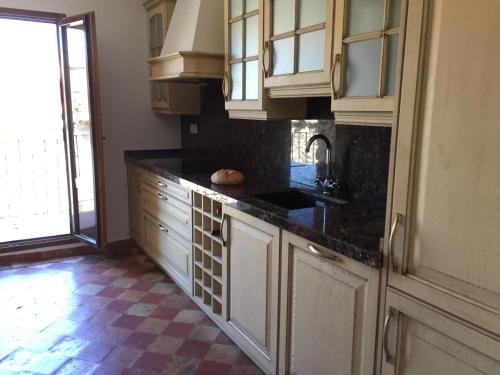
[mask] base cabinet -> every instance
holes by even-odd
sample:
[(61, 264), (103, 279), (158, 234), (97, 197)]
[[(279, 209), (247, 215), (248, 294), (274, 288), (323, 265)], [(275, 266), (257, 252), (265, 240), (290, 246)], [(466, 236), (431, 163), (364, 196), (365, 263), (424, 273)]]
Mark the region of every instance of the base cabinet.
[(500, 374), (500, 341), (496, 338), (487, 334), (432, 307), (399, 292), (389, 288), (387, 295), (387, 318), (384, 333), (384, 361), (382, 367), (382, 375), (395, 375), (448, 374), (459, 375)]
[(192, 278), (191, 274), (192, 266), (192, 258), (191, 243), (170, 229), (163, 223), (151, 216), (145, 213), (143, 217), (144, 239), (144, 249), (149, 256), (160, 266), (187, 292), (191, 295), (192, 287)]
[(324, 254), (329, 258), (328, 251), (288, 232), (283, 232), (282, 247), (281, 301), (280, 312), (280, 353), (279, 374), (320, 375), (373, 374), (374, 366), (379, 275), (379, 271), (339, 255), (335, 255), (333, 261), (317, 254)]
[(229, 279), (226, 285), (227, 307), (226, 326), (231, 336), (260, 367), (270, 374), (276, 373), (277, 359), (278, 307), (279, 279), (280, 239), (280, 229), (230, 207), (224, 206), (223, 210), (227, 223), (227, 274)]

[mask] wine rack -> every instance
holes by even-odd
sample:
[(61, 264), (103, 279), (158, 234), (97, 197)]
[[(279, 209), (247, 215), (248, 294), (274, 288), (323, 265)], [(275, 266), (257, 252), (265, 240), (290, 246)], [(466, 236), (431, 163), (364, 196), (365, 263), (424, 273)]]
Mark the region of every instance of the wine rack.
[(219, 202), (197, 192), (193, 192), (193, 264), (194, 296), (210, 309), (215, 314), (222, 316), (224, 306), (223, 291), (223, 255), (224, 247), (221, 235), (222, 228), (222, 203)]

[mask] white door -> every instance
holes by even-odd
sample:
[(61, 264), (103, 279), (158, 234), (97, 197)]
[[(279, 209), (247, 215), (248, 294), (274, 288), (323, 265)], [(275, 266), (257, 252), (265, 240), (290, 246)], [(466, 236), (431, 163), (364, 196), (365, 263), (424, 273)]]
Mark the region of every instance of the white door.
[(394, 179), (393, 228), (389, 284), (500, 335), (500, 263), (498, 233), (500, 218), (500, 146), (500, 68), (500, 45), (497, 40), (500, 33), (500, 2), (485, 0), (474, 1), (473, 7), (469, 0), (410, 0), (406, 38)]

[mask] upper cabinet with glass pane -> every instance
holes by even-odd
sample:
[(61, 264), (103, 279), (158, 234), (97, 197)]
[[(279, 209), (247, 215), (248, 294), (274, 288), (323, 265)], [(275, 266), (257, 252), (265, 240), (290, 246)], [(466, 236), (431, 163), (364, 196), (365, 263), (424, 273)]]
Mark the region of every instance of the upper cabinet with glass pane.
[(271, 97), (288, 97), (327, 96), (331, 95), (330, 83), (332, 60), (334, 13), (335, 0), (265, 0), (266, 20), (266, 28), (264, 56), (265, 86)]
[(225, 0), (225, 71), (223, 83), (223, 92), (226, 102), (225, 106), (231, 118), (259, 119), (263, 120), (273, 118), (302, 118), (305, 114), (305, 99), (282, 100), (284, 99), (270, 100), (264, 93), (264, 86), (263, 81), (264, 77), (262, 60), (263, 56), (263, 39), (264, 21), (263, 16), (264, 0)]
[[(151, 91), (151, 107), (157, 114), (198, 114), (200, 110), (199, 91), (199, 85), (191, 83), (168, 83), (165, 81), (153, 81), (150, 83)], [(176, 0), (147, 0), (143, 5), (147, 13), (148, 41), (148, 58), (156, 57), (160, 55), (176, 2)]]
[(342, 123), (368, 123), (384, 126), (391, 126), (394, 103), (393, 99), (396, 93), (397, 71), (401, 22), (402, 6), (405, 0), (337, 0), (335, 14), (334, 49), (332, 80), (332, 110), (335, 114), (336, 121)]

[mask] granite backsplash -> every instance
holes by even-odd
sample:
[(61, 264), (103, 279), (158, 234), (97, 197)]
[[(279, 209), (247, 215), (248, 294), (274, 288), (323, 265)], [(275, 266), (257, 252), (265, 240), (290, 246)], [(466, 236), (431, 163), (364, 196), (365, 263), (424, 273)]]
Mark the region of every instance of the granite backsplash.
[[(316, 176), (324, 176), (325, 166), (325, 145), (317, 141), (308, 154), (304, 152), (305, 145), (309, 137), (317, 133), (325, 134), (332, 142), (333, 176), (340, 181), (342, 194), (353, 198), (370, 201), (373, 205), (385, 207), (386, 201), (391, 128), (341, 125), (336, 124), (330, 110), (330, 98), (309, 98), (307, 120), (252, 121), (248, 120), (229, 119), (225, 109), (219, 81), (202, 85), (202, 113), (198, 116), (182, 116), (181, 125), (181, 141), (183, 149), (198, 149), (207, 150), (221, 168), (232, 168), (244, 171), (257, 171), (264, 175), (288, 177), (295, 182), (312, 185)], [(188, 126), (192, 123), (198, 124), (198, 133), (194, 135), (190, 134)]]

